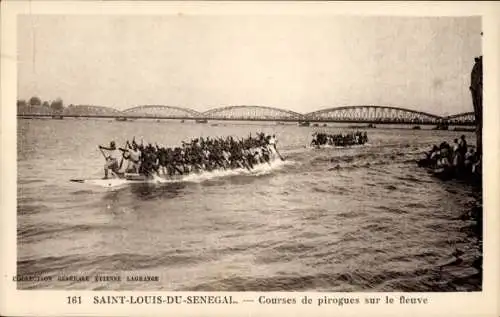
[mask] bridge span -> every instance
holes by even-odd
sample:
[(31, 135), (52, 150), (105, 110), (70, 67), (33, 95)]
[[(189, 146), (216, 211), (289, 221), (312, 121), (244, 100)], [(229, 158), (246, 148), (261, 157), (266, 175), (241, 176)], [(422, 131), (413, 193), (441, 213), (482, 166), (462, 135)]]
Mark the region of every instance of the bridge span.
[(456, 125), (475, 125), (474, 112), (469, 112), (443, 117), (428, 113), (409, 109), (386, 106), (365, 105), (328, 108), (304, 114), (288, 110), (270, 107), (251, 105), (229, 106), (214, 108), (204, 112), (199, 112), (192, 109), (160, 105), (142, 105), (132, 107), (121, 111), (110, 107), (94, 106), (72, 106), (65, 108), (63, 112), (55, 114), (46, 110), (42, 112), (36, 108), (18, 109), (18, 117), (48, 117), (56, 115), (59, 117), (112, 118), (195, 120), (253, 121), (310, 122), (366, 123), (379, 124), (402, 124), (433, 125), (442, 123)]

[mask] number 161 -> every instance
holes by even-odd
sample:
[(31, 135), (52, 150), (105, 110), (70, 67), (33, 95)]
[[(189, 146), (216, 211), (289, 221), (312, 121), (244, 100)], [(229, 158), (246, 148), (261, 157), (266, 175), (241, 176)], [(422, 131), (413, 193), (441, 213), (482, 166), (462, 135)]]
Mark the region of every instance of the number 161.
[(81, 301), (81, 296), (68, 296), (67, 299), (67, 304), (79, 304), (83, 303)]

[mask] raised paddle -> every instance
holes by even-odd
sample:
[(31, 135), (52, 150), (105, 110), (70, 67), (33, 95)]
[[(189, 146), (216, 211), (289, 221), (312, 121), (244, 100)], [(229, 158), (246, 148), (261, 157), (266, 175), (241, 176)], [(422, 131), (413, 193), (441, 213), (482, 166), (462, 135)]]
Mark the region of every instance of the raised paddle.
[(283, 162), (284, 160), (284, 159), (279, 152), (275, 146), (274, 147), (274, 148), (279, 157)]
[(272, 146), (274, 149), (276, 153), (283, 162), (284, 160), (284, 159), (277, 149), (276, 145), (274, 143)]
[[(125, 152), (126, 152), (129, 150), (127, 149), (120, 148), (118, 149), (122, 151), (122, 154), (119, 166), (119, 169), (120, 171), (123, 165), (124, 157)], [(120, 179), (125, 173), (123, 172), (118, 172), (120, 173), (115, 173)], [(124, 146), (124, 148), (126, 148), (128, 144), (129, 146), (129, 141), (127, 140)], [(117, 174), (121, 174), (121, 176), (119, 175)]]
[(99, 148), (99, 149), (104, 158), (107, 160), (108, 157), (106, 156), (101, 147), (100, 145)]

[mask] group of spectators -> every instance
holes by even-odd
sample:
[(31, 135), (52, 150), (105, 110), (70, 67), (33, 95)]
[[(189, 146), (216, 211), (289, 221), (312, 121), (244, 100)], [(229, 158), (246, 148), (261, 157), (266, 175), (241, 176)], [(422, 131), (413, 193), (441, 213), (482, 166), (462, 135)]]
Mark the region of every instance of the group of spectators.
[(432, 168), (456, 168), (454, 169), (475, 173), (480, 167), (481, 161), (477, 152), (472, 148), (469, 149), (464, 134), (458, 139), (454, 139), (453, 143), (443, 142), (438, 146), (434, 145), (430, 151), (426, 153), (426, 158), (422, 161), (421, 165), (425, 165)]

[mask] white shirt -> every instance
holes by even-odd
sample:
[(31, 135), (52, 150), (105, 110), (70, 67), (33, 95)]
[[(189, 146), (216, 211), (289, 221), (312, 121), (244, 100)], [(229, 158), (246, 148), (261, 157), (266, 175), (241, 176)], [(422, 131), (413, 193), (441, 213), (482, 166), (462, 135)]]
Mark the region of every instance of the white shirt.
[(119, 159), (121, 155), (120, 151), (117, 149), (113, 150), (105, 150), (107, 154), (107, 156), (113, 159)]
[(130, 160), (135, 161), (133, 162), (139, 161), (140, 153), (140, 151), (139, 150), (129, 149), (129, 151), (130, 157), (129, 155)]

